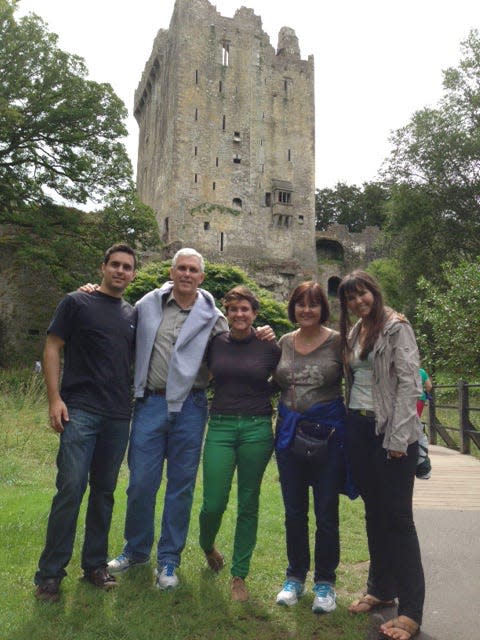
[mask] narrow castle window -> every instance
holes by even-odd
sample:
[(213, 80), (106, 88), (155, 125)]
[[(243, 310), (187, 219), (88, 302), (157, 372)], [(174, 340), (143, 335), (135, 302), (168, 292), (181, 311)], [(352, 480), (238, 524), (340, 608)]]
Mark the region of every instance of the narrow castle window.
[(215, 191), (216, 187), (216, 182), (213, 182), (212, 186), (212, 190)]
[(199, 120), (198, 119), (198, 108), (195, 108), (195, 121)]
[(164, 225), (163, 226), (164, 230), (164, 234), (167, 235), (168, 235), (169, 231), (169, 217), (166, 217), (164, 221)]
[(195, 73), (195, 84), (198, 84), (199, 76), (198, 70), (196, 70)]
[(241, 163), (241, 159), (239, 155), (237, 153), (233, 159), (233, 162), (237, 164), (240, 164)]
[(226, 128), (226, 117), (227, 116), (223, 115), (222, 120), (222, 130), (225, 130)]
[(228, 66), (229, 64), (229, 43), (227, 42), (223, 42), (222, 45), (222, 65), (224, 66)]
[(223, 252), (224, 248), (224, 232), (221, 232), (220, 237), (220, 251)]
[(291, 96), (293, 88), (293, 82), (291, 78), (284, 78), (284, 92), (287, 98)]
[(288, 160), (290, 163), (291, 159), (291, 149), (288, 149)]
[(270, 192), (266, 192), (265, 195), (265, 206), (271, 206), (271, 194)]
[(220, 158), (216, 157), (216, 167), (220, 166), (219, 165), (219, 159)]
[(222, 91), (222, 82), (220, 79), (219, 84), (219, 93), (223, 92)]
[(210, 223), (209, 221), (205, 221), (204, 224), (204, 230), (206, 231), (210, 229)]
[(198, 152), (198, 148), (196, 145), (194, 148), (194, 155), (197, 156)]
[(198, 183), (198, 175), (196, 172), (194, 175), (194, 182), (197, 183)]

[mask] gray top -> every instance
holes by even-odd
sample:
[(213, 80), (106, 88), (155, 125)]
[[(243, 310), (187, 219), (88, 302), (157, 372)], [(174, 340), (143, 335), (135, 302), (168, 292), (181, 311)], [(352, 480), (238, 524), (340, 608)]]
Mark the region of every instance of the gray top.
[(342, 396), (341, 384), (343, 369), (339, 333), (332, 330), (331, 334), (324, 343), (306, 355), (293, 351), (293, 339), (295, 332), (287, 333), (278, 340), (282, 350), (281, 358), (274, 375), (274, 379), (281, 389), (281, 401), (289, 408), (302, 413), (315, 404), (329, 402)]

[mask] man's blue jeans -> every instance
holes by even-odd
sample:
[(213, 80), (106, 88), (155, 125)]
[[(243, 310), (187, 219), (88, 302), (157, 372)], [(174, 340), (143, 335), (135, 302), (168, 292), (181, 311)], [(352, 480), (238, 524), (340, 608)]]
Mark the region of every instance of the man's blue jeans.
[(123, 552), (134, 561), (148, 560), (154, 540), (154, 519), (157, 493), (161, 483), (164, 463), (167, 459), (167, 480), (160, 536), (157, 552), (157, 560), (159, 567), (169, 563), (179, 566), (181, 553), (185, 545), (188, 530), (195, 483), (200, 458), (203, 436), (208, 413), (205, 391), (191, 391), (179, 413), (169, 413), (165, 396), (151, 394), (142, 399), (137, 399), (133, 418), (128, 457), (130, 472), (125, 530), (126, 545)]
[(114, 419), (69, 407), (69, 419), (60, 438), (60, 445), (57, 457), (58, 472), (56, 481), (57, 493), (53, 500), (47, 528), (46, 544), (39, 561), (39, 567), (35, 577), (35, 583), (40, 584), (48, 578), (62, 579), (66, 575), (65, 568), (72, 555), (78, 515), (84, 493), (89, 481), (90, 489), (86, 518), (85, 535), (81, 563), (83, 569), (87, 571), (106, 566), (108, 549), (108, 538), (114, 502), (114, 492), (120, 467), (127, 447), (130, 421), (126, 419)]

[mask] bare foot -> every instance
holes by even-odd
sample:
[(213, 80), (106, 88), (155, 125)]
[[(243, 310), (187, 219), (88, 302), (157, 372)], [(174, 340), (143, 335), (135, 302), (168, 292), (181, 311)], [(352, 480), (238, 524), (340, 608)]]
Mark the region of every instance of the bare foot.
[(419, 630), (419, 624), (407, 616), (402, 615), (392, 619), (380, 626), (380, 632), (385, 636), (397, 640), (409, 640), (417, 634)]

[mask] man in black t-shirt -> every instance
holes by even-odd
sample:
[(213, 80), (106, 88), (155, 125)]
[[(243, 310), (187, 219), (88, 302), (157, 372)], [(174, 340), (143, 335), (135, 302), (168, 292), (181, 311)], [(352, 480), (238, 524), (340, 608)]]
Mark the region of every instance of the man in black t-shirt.
[[(43, 601), (59, 600), (59, 586), (72, 553), (79, 510), (88, 482), (90, 487), (81, 563), (85, 579), (100, 588), (111, 588), (117, 584), (107, 569), (108, 536), (113, 508), (113, 494), (128, 440), (130, 416), (130, 387), (135, 335), (135, 311), (121, 296), (135, 275), (136, 259), (134, 251), (128, 245), (118, 244), (107, 250), (102, 266), (102, 283), (94, 294), (75, 292), (69, 294), (61, 301), (49, 326), (44, 352), (44, 370), (48, 396), (51, 427), (60, 434), (60, 445), (57, 460), (57, 493), (54, 497), (48, 523), (46, 542), (35, 577), (36, 597)], [(62, 350), (64, 354), (63, 376), (60, 391), (59, 385)]]

